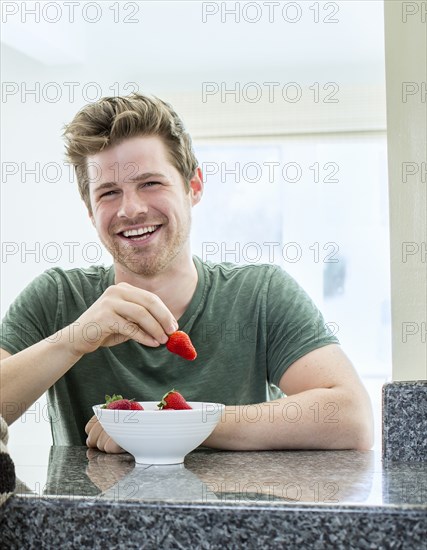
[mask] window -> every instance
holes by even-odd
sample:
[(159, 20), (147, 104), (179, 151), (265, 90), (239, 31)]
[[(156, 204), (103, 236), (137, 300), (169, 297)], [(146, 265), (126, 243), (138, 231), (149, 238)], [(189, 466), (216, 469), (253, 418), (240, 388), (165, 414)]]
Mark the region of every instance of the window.
[(389, 251), (386, 138), (385, 133), (372, 134), (256, 140), (203, 142), (196, 144), (196, 153), (204, 173), (205, 193), (202, 202), (194, 211), (193, 251), (206, 260), (231, 262), (240, 264), (270, 262), (282, 266), (303, 286), (319, 307), (362, 377), (387, 377), (391, 368)]

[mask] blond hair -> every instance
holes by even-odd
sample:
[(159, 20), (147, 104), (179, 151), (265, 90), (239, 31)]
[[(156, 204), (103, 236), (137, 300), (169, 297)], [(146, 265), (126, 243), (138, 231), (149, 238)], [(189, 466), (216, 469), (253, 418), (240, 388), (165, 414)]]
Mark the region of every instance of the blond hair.
[(193, 149), (190, 135), (185, 129), (182, 121), (174, 110), (171, 105), (157, 98), (134, 93), (128, 96), (120, 97), (105, 97), (94, 103), (89, 104), (79, 111), (71, 122), (65, 126), (64, 133), (67, 160), (73, 165), (76, 173), (80, 195), (91, 213), (91, 208), (89, 192), (89, 182), (87, 170), (87, 157), (98, 153), (106, 148), (117, 144), (127, 138), (138, 136), (158, 136), (163, 139), (169, 153), (171, 163), (183, 177), (186, 190), (189, 191), (189, 182), (193, 176), (198, 165)]

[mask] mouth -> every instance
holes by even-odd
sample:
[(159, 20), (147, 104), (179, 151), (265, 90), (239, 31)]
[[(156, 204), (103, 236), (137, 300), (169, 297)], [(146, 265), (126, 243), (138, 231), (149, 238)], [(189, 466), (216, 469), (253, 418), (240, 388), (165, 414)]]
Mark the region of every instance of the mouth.
[(142, 242), (149, 240), (154, 234), (158, 232), (162, 225), (152, 225), (143, 227), (136, 229), (132, 229), (117, 233), (121, 238), (130, 243), (133, 242), (133, 243)]

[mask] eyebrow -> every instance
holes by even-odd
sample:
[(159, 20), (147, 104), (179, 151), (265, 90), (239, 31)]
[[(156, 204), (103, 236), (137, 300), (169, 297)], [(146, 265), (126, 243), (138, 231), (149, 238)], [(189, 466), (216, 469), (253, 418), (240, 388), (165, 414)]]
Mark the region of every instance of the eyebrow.
[[(147, 172), (139, 174), (135, 176), (127, 179), (126, 181), (137, 182), (144, 181), (148, 179), (155, 178), (165, 178), (165, 174), (154, 172)], [(117, 183), (113, 181), (105, 182), (98, 185), (94, 190), (95, 193), (101, 190), (116, 187)]]

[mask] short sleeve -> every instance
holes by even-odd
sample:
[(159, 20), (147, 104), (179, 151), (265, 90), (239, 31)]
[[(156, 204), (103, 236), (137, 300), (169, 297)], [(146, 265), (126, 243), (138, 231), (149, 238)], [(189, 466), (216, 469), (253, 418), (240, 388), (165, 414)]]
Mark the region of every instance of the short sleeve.
[(59, 324), (60, 313), (60, 304), (58, 284), (50, 269), (33, 280), (18, 296), (10, 306), (3, 319), (0, 326), (0, 347), (13, 354), (23, 350), (55, 333)]
[(281, 378), (289, 366), (302, 356), (318, 348), (331, 344), (339, 344), (339, 340), (334, 336), (325, 322), (320, 311), (308, 295), (291, 276), (278, 266), (272, 273), (268, 289), (266, 318), (267, 322), (267, 365), (269, 381), (278, 386)]

